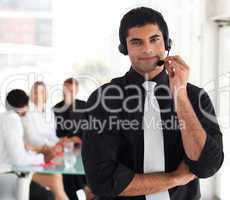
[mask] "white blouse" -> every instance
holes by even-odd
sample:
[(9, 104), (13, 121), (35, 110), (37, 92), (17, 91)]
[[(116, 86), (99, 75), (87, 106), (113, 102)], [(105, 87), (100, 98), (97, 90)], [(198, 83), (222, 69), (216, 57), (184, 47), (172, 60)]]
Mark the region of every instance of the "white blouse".
[(47, 108), (46, 108), (44, 112), (40, 112), (37, 110), (35, 105), (31, 103), (29, 109), (29, 110), (25, 117), (22, 117), (22, 120), (24, 128), (24, 139), (25, 143), (30, 144), (36, 146), (41, 146), (45, 144), (49, 146), (51, 146), (55, 145), (58, 141), (59, 140), (57, 136), (56, 135), (56, 128), (54, 114), (52, 110)]
[(8, 112), (2, 113), (0, 115), (0, 138), (1, 136), (0, 145), (0, 165), (8, 164), (13, 165), (20, 165), (18, 166), (27, 165), (36, 165), (44, 163), (44, 156), (41, 154), (39, 154), (29, 151), (26, 150), (24, 145), (23, 136), (23, 128), (21, 120), (19, 116), (19, 115), (12, 111)]

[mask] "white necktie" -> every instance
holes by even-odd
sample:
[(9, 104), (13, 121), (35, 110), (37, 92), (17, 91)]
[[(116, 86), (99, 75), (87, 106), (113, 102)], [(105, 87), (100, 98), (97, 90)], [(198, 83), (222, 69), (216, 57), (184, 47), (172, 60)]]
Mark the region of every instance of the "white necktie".
[[(160, 108), (156, 98), (154, 94), (154, 88), (156, 84), (156, 82), (150, 81), (146, 81), (142, 84), (146, 91), (146, 95), (144, 109), (144, 117), (143, 121), (144, 125), (144, 173), (159, 172), (164, 172), (165, 170), (164, 144), (163, 133), (161, 127), (161, 123)], [(146, 195), (146, 200), (170, 200), (168, 190), (162, 192), (150, 194), (151, 195)]]

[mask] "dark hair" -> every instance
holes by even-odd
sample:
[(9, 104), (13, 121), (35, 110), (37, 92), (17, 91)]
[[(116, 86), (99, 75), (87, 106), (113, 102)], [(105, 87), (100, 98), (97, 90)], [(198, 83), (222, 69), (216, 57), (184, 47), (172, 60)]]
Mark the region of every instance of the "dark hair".
[(66, 79), (64, 82), (64, 84), (75, 84), (77, 87), (79, 85), (78, 81), (75, 79), (71, 77), (71, 78)]
[(168, 50), (169, 38), (168, 28), (166, 23), (161, 13), (153, 9), (145, 7), (139, 7), (131, 10), (122, 17), (124, 18), (121, 19), (119, 31), (119, 36), (120, 44), (124, 46), (119, 46), (119, 48), (120, 52), (122, 47), (125, 52), (121, 52), (125, 54), (127, 54), (127, 48), (126, 39), (128, 34), (128, 30), (133, 27), (139, 27), (143, 26), (147, 24), (156, 24), (158, 25), (161, 32), (162, 32), (165, 44), (166, 50)]
[(22, 90), (18, 89), (13, 89), (15, 90), (11, 90), (7, 95), (6, 100), (6, 107), (8, 110), (12, 110), (22, 108), (25, 106), (27, 106), (29, 101), (29, 98), (26, 93)]

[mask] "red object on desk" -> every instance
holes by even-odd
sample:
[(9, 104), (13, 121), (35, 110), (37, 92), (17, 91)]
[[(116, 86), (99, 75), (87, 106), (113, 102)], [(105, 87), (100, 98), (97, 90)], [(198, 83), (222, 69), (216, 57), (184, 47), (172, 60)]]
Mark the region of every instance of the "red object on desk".
[(48, 167), (58, 165), (62, 165), (65, 163), (61, 162), (57, 162), (52, 161), (45, 163), (41, 164), (41, 166), (45, 168)]
[(64, 155), (64, 152), (58, 152), (57, 151), (56, 156), (61, 157), (65, 156)]

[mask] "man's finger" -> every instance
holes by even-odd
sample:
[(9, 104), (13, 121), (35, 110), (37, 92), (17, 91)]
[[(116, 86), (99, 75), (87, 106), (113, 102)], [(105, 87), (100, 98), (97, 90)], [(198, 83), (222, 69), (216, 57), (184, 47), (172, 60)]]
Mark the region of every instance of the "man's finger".
[(169, 56), (164, 59), (166, 63), (167, 62), (174, 61), (182, 66), (187, 67), (185, 68), (189, 67), (187, 65), (181, 57), (177, 55), (178, 56)]
[(175, 63), (170, 62), (166, 62), (165, 66), (167, 71), (168, 71), (170, 77), (173, 77), (175, 74), (175, 67), (176, 67)]

